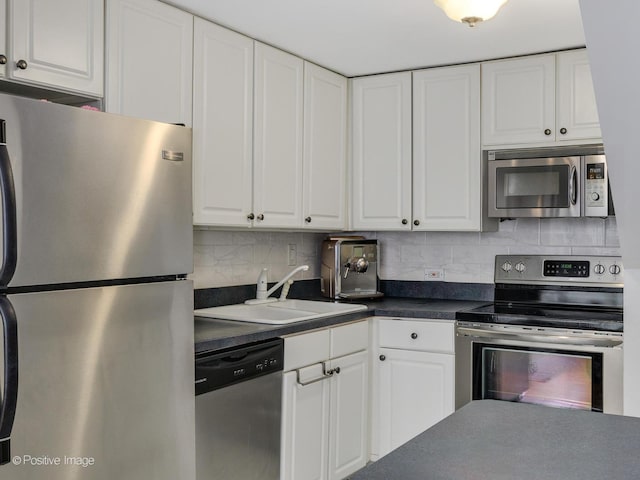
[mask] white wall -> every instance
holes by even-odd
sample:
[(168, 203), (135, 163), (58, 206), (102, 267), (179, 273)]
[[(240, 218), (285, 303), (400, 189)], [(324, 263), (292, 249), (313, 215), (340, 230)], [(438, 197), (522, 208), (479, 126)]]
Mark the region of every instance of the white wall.
[(640, 239), (639, 202), (640, 184), (640, 145), (638, 138), (640, 131), (640, 64), (637, 59), (640, 42), (637, 21), (640, 11), (640, 2), (633, 0), (604, 1), (600, 0), (580, 0), (584, 28), (604, 142), (616, 205), (619, 235), (625, 268), (625, 298), (624, 391), (624, 412), (629, 415), (640, 416), (640, 375), (636, 374), (640, 361), (640, 249), (637, 244)]
[[(380, 246), (381, 263), (379, 273), (381, 279), (398, 280), (424, 280), (426, 268), (441, 268), (444, 272), (444, 281), (471, 283), (493, 283), (494, 256), (498, 254), (619, 255), (619, 245), (615, 218), (605, 219), (520, 219), (501, 223), (498, 232), (479, 233), (409, 232), (355, 232), (369, 238), (377, 238)], [(310, 264), (310, 271), (299, 274), (296, 279), (320, 278), (320, 244), (327, 235), (322, 233), (300, 233), (248, 231), (220, 231), (194, 230), (194, 273), (192, 277), (197, 289), (254, 283), (262, 267), (269, 267), (269, 281), (277, 281), (293, 268), (287, 264), (287, 244), (296, 244), (298, 253), (297, 264)]]

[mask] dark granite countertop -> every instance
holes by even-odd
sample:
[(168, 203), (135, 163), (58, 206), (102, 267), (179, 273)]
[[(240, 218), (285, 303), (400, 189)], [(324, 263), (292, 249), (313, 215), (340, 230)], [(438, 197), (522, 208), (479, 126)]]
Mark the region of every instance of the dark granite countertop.
[[(300, 322), (287, 325), (271, 325), (214, 319), (195, 316), (195, 353), (218, 350), (289, 334), (345, 323), (372, 316), (385, 316), (418, 319), (444, 319), (454, 321), (458, 311), (474, 308), (489, 303), (484, 301), (427, 299), (415, 298), (396, 298), (386, 297), (381, 299), (356, 302), (367, 305), (368, 310), (340, 316)], [(315, 300), (327, 301), (326, 298), (311, 298)]]
[(640, 477), (640, 418), (628, 417), (584, 411), (563, 409), (490, 400), (472, 402), (394, 451), (351, 476), (349, 480), (476, 480), (481, 479), (504, 480), (628, 480)]

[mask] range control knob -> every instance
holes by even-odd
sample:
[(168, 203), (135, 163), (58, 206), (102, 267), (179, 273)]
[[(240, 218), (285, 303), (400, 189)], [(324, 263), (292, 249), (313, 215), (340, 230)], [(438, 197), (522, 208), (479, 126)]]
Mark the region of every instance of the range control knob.
[(501, 266), (501, 269), (505, 272), (510, 272), (512, 269), (512, 265), (509, 261), (505, 261)]
[(515, 270), (520, 273), (523, 273), (526, 269), (526, 265), (522, 262), (518, 262), (515, 266)]
[(621, 270), (620, 266), (618, 265), (614, 264), (609, 267), (609, 272), (614, 275), (616, 275), (620, 274)]
[(594, 266), (594, 272), (599, 275), (600, 275), (604, 274), (606, 270), (604, 265), (603, 265), (599, 263)]
[(600, 199), (600, 195), (596, 192), (592, 192), (591, 195), (591, 199), (594, 201), (598, 201)]

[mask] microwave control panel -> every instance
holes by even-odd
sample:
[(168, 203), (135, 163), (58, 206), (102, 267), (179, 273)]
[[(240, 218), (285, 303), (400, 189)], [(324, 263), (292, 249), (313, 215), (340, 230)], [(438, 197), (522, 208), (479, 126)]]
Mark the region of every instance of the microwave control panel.
[(584, 215), (595, 217), (606, 217), (608, 213), (608, 181), (607, 168), (604, 155), (585, 156), (584, 167)]

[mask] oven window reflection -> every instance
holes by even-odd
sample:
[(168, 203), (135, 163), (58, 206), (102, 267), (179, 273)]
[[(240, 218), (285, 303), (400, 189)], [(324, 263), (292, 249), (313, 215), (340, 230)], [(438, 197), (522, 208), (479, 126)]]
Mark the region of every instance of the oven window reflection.
[(575, 354), (564, 354), (534, 351), (526, 351), (487, 347), (482, 349), (481, 371), (482, 385), (482, 398), (537, 404), (548, 406), (592, 410), (592, 357)]

